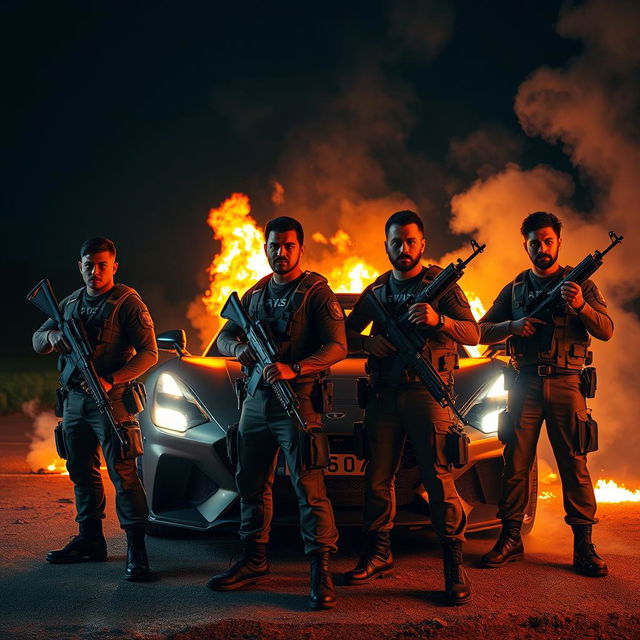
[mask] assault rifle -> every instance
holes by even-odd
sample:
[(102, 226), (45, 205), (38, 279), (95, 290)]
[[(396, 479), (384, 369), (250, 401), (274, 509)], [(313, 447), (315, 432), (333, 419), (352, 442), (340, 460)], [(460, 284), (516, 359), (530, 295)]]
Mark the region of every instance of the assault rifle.
[(453, 412), (464, 424), (469, 424), (456, 406), (447, 388), (430, 361), (423, 356), (424, 338), (415, 330), (407, 329), (398, 318), (389, 312), (371, 291), (367, 291), (362, 297), (359, 303), (364, 313), (373, 320), (375, 325), (381, 327), (384, 335), (396, 349), (400, 365), (403, 369), (409, 367), (415, 374), (435, 400), (443, 407), (449, 407)]
[[(244, 333), (248, 343), (257, 358), (257, 362), (247, 380), (246, 389), (249, 394), (253, 395), (261, 379), (265, 367), (275, 362), (278, 356), (278, 347), (266, 328), (261, 321), (254, 322), (243, 307), (237, 292), (233, 292), (225, 303), (221, 311), (221, 317), (231, 321), (238, 325)], [(287, 380), (279, 380), (271, 384), (274, 394), (289, 417), (296, 421), (303, 431), (307, 430), (307, 423), (298, 410), (299, 402), (291, 386)]]
[(475, 240), (471, 240), (472, 254), (465, 260), (458, 258), (456, 263), (451, 263), (444, 269), (414, 298), (400, 307), (396, 312), (397, 317), (401, 323), (406, 325), (408, 323), (409, 309), (414, 303), (425, 303), (432, 304), (451, 289), (459, 279), (463, 276), (466, 266), (486, 248), (486, 244), (479, 245)]
[(561, 289), (564, 284), (571, 282), (581, 285), (588, 279), (602, 266), (604, 256), (623, 240), (623, 236), (617, 236), (615, 232), (610, 231), (609, 236), (611, 240), (611, 244), (602, 252), (597, 250), (592, 254), (587, 255), (584, 259), (553, 287), (543, 290), (533, 299), (523, 306), (526, 316), (539, 318), (549, 312), (553, 313), (553, 311), (562, 305)]
[(100, 382), (91, 358), (93, 350), (87, 337), (84, 325), (75, 318), (65, 319), (60, 312), (59, 306), (51, 286), (47, 279), (42, 279), (28, 294), (26, 298), (49, 318), (55, 321), (70, 349), (70, 353), (65, 354), (65, 365), (60, 376), (60, 383), (62, 387), (66, 386), (73, 373), (77, 371), (84, 382), (89, 393), (95, 402), (100, 412), (107, 418), (119, 445), (119, 459), (127, 458), (129, 447), (125, 429), (120, 430), (118, 421), (114, 415), (110, 398)]

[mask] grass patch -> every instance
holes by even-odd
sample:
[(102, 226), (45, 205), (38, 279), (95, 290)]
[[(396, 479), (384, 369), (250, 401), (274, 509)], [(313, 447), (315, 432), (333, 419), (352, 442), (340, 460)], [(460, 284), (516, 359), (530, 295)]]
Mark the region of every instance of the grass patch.
[(42, 408), (53, 408), (55, 404), (55, 392), (58, 385), (58, 378), (59, 374), (55, 368), (55, 358), (39, 357), (26, 357), (22, 358), (4, 358), (0, 363), (0, 415), (21, 413), (23, 403), (36, 399)]

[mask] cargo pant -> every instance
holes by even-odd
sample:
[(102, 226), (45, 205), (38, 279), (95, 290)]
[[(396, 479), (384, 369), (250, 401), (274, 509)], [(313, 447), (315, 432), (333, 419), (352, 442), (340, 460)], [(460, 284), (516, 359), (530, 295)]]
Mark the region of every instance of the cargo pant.
[(565, 520), (570, 525), (595, 524), (596, 501), (585, 454), (576, 453), (578, 422), (586, 414), (586, 400), (580, 388), (580, 375), (557, 375), (541, 376), (531, 373), (520, 373), (509, 392), (508, 406), (509, 418), (505, 435), (501, 433), (501, 437), (506, 443), (503, 455), (504, 465), (502, 480), (502, 490), (498, 514), (498, 518), (522, 521), (529, 494), (529, 475), (535, 458), (542, 422), (546, 422), (548, 436), (557, 462), (563, 489)]
[(405, 442), (407, 435), (411, 442), (424, 486), (428, 494), (432, 523), (440, 543), (447, 543), (465, 540), (466, 516), (455, 486), (450, 466), (447, 462), (445, 452), (445, 436), (453, 420), (449, 408), (442, 408), (420, 383), (402, 385), (397, 388), (381, 390), (370, 397), (365, 413), (367, 449), (367, 462), (365, 473), (364, 529), (366, 533), (392, 529), (396, 511), (395, 480), (398, 471)]
[[(260, 543), (268, 543), (273, 511), (272, 490), (279, 448), (283, 451), (289, 471), (292, 484), (298, 499), (301, 533), (307, 554), (323, 551), (336, 552), (338, 536), (332, 506), (326, 492), (323, 469), (300, 470), (299, 429), (287, 415), (274, 395), (268, 390), (258, 389), (253, 397), (247, 396), (243, 403), (238, 432), (238, 461), (236, 481), (240, 496), (241, 516), (240, 537), (244, 540), (250, 539)], [(299, 410), (309, 425), (320, 425), (320, 416), (312, 407), (309, 395), (313, 385), (305, 385), (296, 389), (296, 394), (300, 402)]]
[[(116, 490), (115, 498), (117, 515), (122, 529), (132, 526), (146, 526), (148, 513), (145, 493), (138, 475), (136, 459), (118, 460), (113, 442), (115, 438), (111, 425), (100, 411), (91, 396), (81, 391), (70, 390), (65, 399), (62, 426), (68, 458), (66, 462), (66, 466), (74, 486), (77, 516), (76, 522), (105, 518), (105, 496), (100, 469), (100, 447), (102, 450), (110, 478)], [(115, 388), (110, 394), (116, 415), (123, 418), (127, 413), (121, 401), (122, 389)]]

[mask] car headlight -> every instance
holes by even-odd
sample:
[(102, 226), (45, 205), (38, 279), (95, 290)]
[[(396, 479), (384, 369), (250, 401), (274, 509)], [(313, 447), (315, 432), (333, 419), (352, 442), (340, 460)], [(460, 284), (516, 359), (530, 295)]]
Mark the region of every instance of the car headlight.
[(156, 386), (151, 415), (153, 423), (159, 428), (175, 432), (183, 433), (189, 429), (204, 423), (208, 421), (208, 417), (191, 391), (180, 381), (168, 373), (163, 373), (159, 376)]
[(501, 374), (495, 381), (490, 388), (485, 398), (506, 398), (508, 394), (504, 387), (504, 374)]
[(482, 418), (480, 424), (480, 429), (485, 433), (492, 433), (497, 432), (498, 428), (499, 415), (502, 413), (503, 409), (495, 410), (485, 414)]
[(484, 433), (488, 434), (495, 433), (498, 429), (498, 415), (506, 408), (508, 393), (504, 387), (504, 374), (500, 374), (490, 385), (484, 395), (481, 395), (479, 401), (471, 407), (466, 417), (470, 424)]

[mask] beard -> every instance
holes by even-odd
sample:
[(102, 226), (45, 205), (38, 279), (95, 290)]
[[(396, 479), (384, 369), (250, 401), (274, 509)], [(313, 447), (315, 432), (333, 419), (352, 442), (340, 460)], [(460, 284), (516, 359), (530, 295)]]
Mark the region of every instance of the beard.
[[(401, 272), (407, 272), (412, 270), (421, 260), (421, 256), (417, 256), (416, 258), (411, 258), (411, 256), (401, 255), (396, 258), (392, 258), (389, 256), (391, 262), (394, 268)], [(405, 258), (408, 258), (408, 261), (401, 261)]]
[(556, 263), (558, 256), (557, 252), (554, 257), (548, 254), (539, 254), (533, 259), (533, 263), (539, 268), (543, 270), (546, 270), (553, 266)]
[(270, 266), (273, 272), (280, 275), (285, 275), (289, 273), (297, 267), (299, 262), (299, 258), (293, 264), (288, 260), (282, 261), (278, 259), (271, 261), (270, 259)]

